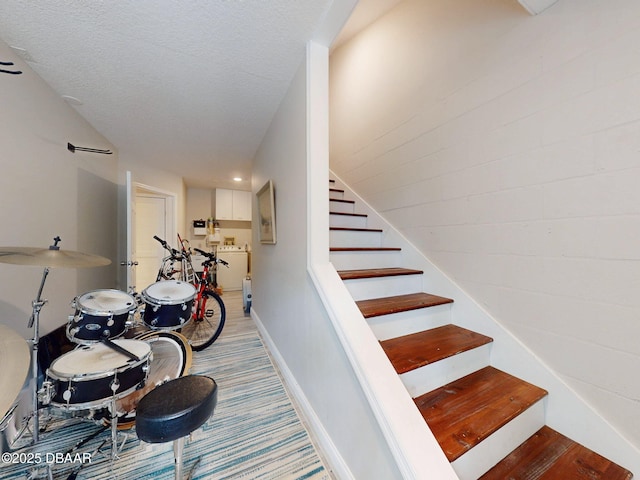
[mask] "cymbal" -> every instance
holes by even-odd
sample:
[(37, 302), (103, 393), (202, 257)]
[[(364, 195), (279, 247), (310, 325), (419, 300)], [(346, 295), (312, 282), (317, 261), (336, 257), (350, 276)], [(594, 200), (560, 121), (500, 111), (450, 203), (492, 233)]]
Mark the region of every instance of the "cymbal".
[(0, 325), (0, 364), (4, 373), (0, 377), (0, 420), (5, 415), (15, 402), (25, 382), (29, 368), (30, 362), (30, 350), (26, 341), (10, 328), (4, 325)]
[(0, 263), (49, 267), (61, 267), (76, 268), (105, 266), (110, 264), (111, 260), (100, 256), (67, 250), (47, 248), (23, 247), (0, 247)]

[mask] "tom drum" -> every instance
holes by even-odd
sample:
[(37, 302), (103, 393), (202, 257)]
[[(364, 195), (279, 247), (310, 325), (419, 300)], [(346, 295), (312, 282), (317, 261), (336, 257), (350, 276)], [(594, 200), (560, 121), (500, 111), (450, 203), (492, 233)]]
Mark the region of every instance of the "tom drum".
[(127, 329), (130, 316), (137, 308), (137, 303), (134, 297), (122, 291), (113, 289), (105, 289), (88, 292), (78, 297), (72, 303), (76, 309), (75, 315), (71, 317), (67, 326), (67, 337), (75, 343), (86, 344), (97, 342), (104, 338), (116, 338), (122, 335)]
[(163, 280), (155, 283), (146, 288), (141, 295), (145, 305), (143, 320), (146, 325), (153, 329), (176, 329), (181, 328), (184, 324), (190, 320), (196, 292), (195, 287), (189, 283), (176, 280)]

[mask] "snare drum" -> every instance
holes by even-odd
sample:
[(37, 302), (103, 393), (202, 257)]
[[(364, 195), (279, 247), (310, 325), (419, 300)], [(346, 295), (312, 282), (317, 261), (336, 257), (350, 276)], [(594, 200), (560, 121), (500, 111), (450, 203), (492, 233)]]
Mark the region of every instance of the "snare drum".
[(181, 328), (184, 324), (190, 320), (196, 291), (195, 287), (189, 283), (175, 280), (166, 280), (157, 282), (149, 286), (142, 292), (141, 296), (146, 305), (143, 316), (143, 320), (146, 325), (153, 329), (176, 329)]
[(53, 387), (52, 405), (71, 410), (85, 410), (105, 406), (113, 397), (121, 398), (144, 386), (152, 357), (151, 349), (148, 343), (139, 340), (121, 339), (112, 341), (136, 356), (140, 360), (134, 360), (102, 343), (80, 346), (56, 359), (47, 370), (47, 376)]
[(73, 342), (81, 344), (89, 344), (99, 341), (104, 338), (116, 338), (122, 335), (128, 327), (127, 322), (130, 316), (138, 308), (134, 297), (120, 290), (107, 289), (88, 292), (78, 297), (71, 303), (76, 307), (76, 312), (67, 325), (67, 336)]

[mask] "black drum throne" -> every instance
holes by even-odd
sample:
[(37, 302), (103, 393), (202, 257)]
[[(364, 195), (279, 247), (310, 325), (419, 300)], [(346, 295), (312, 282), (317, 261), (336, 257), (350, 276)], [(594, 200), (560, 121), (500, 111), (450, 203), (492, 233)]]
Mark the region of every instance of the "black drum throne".
[(182, 456), (185, 437), (206, 423), (213, 413), (217, 402), (217, 384), (212, 378), (201, 375), (189, 375), (171, 380), (157, 387), (142, 398), (139, 403), (136, 410), (135, 425), (138, 438), (146, 443), (159, 443), (174, 441), (175, 473), (175, 480), (182, 480)]

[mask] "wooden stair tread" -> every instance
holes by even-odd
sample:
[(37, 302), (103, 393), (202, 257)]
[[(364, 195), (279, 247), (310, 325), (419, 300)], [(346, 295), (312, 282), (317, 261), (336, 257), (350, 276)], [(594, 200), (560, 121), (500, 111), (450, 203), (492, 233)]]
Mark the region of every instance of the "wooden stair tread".
[(373, 232), (378, 233), (384, 231), (381, 229), (366, 228), (348, 227), (330, 227), (330, 231), (348, 231), (369, 232)]
[(382, 252), (395, 251), (399, 251), (402, 249), (398, 247), (330, 247), (330, 252), (373, 252), (378, 251)]
[(402, 374), (421, 367), (492, 342), (492, 338), (486, 336), (458, 326), (450, 324), (428, 330), (382, 341), (380, 343), (398, 374)]
[(330, 198), (329, 201), (332, 202), (337, 202), (344, 203), (355, 204), (355, 200), (341, 199)]
[(375, 269), (365, 269), (343, 270), (337, 272), (342, 280), (349, 280), (395, 276), (416, 275), (425, 273), (421, 270), (410, 269), (402, 268), (379, 268)]
[(331, 192), (342, 193), (346, 192), (342, 189), (334, 188), (329, 188), (330, 193)]
[(417, 293), (387, 297), (363, 300), (357, 301), (356, 303), (365, 318), (396, 313), (435, 306), (454, 302), (453, 300), (443, 297), (421, 292)]
[(537, 432), (490, 470), (482, 476), (479, 480), (498, 480), (511, 479), (534, 480), (592, 480), (596, 479), (609, 480), (627, 480), (633, 477), (631, 472), (574, 441), (545, 425)]
[(332, 211), (328, 213), (331, 215), (351, 216), (354, 217), (365, 217), (369, 216), (367, 214), (357, 213), (336, 212), (335, 212)]
[(547, 391), (490, 366), (484, 368), (416, 398), (414, 400), (423, 417), (431, 429), (449, 461), (453, 461), (482, 441), (542, 398), (547, 395)]

